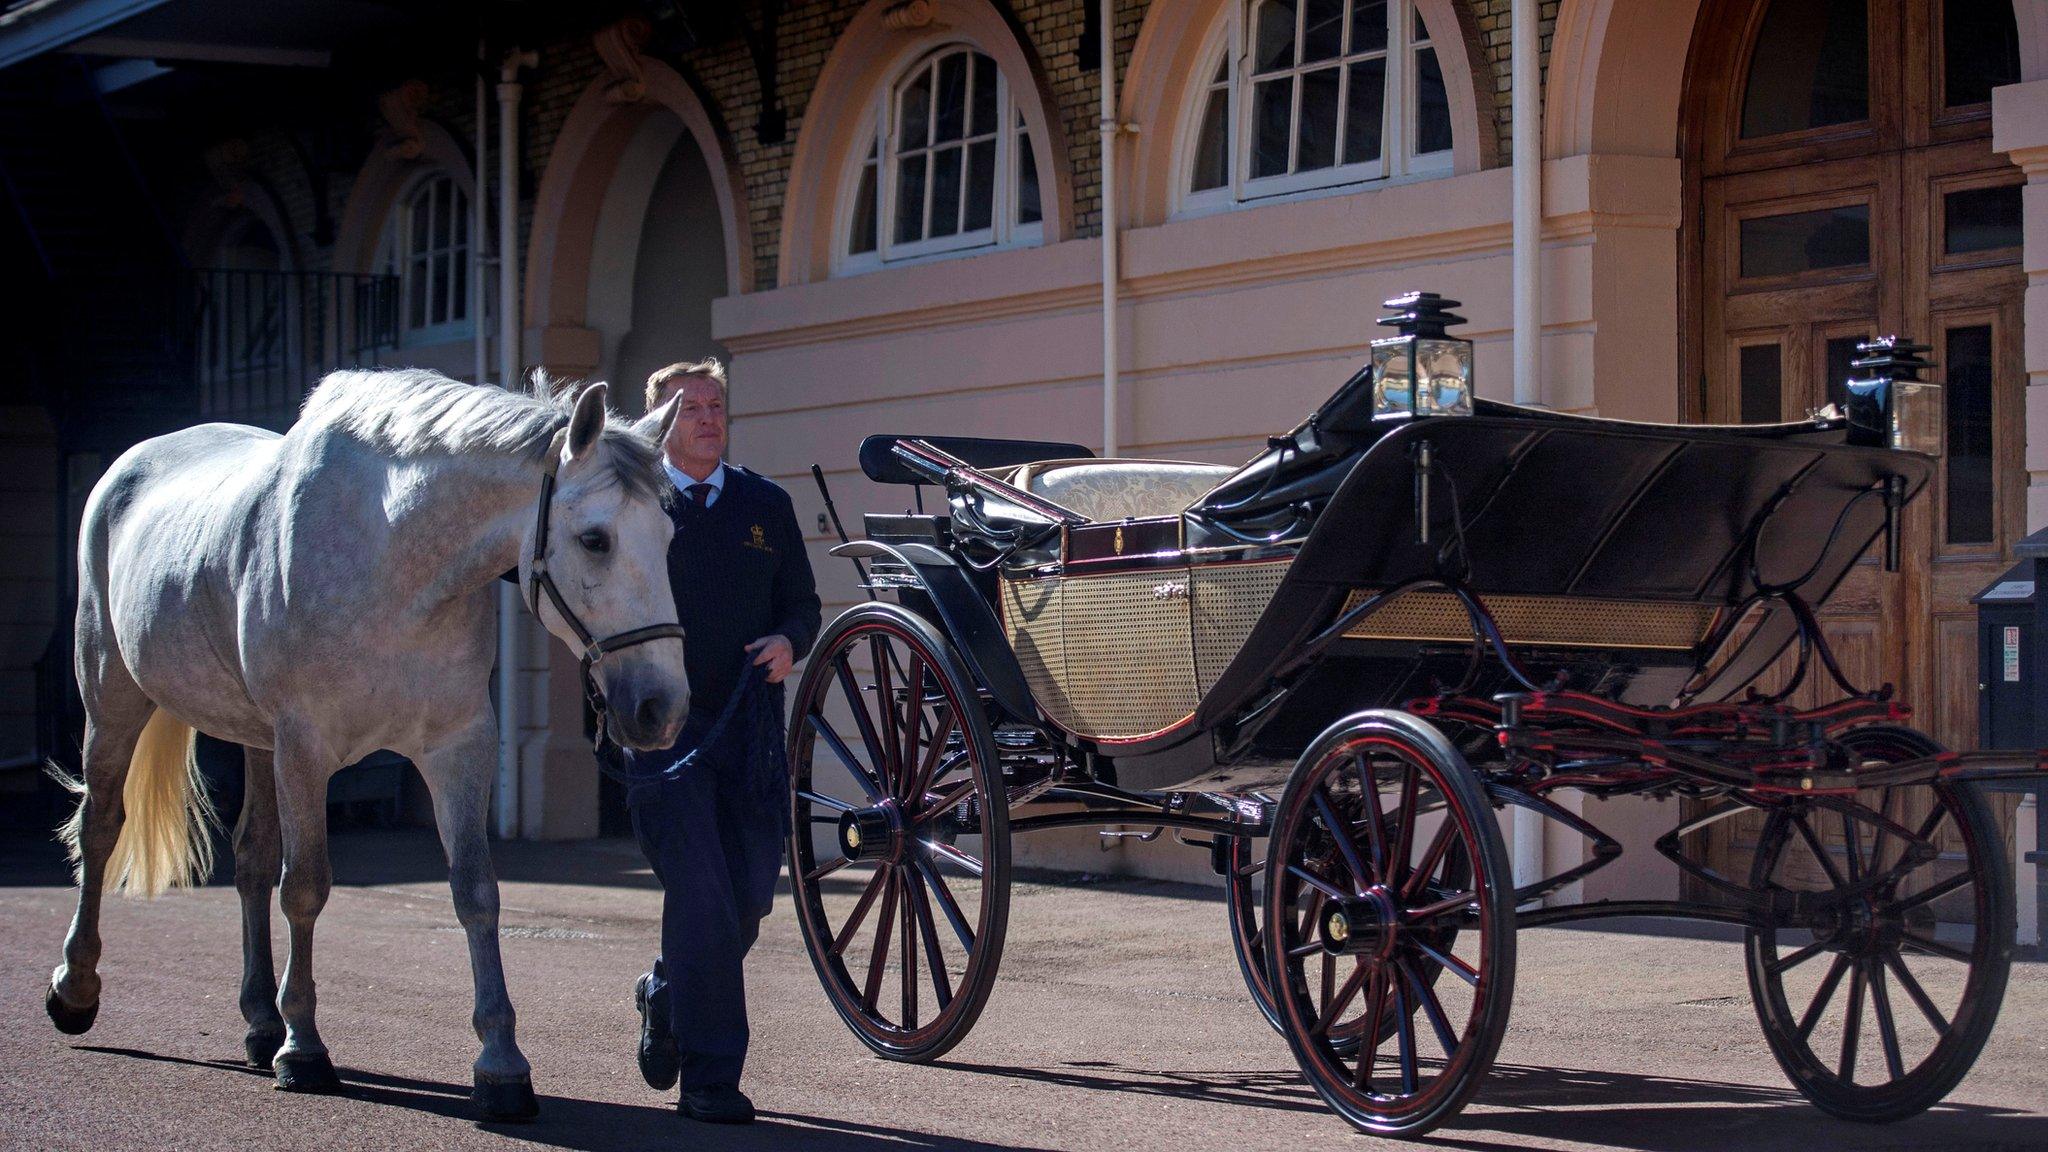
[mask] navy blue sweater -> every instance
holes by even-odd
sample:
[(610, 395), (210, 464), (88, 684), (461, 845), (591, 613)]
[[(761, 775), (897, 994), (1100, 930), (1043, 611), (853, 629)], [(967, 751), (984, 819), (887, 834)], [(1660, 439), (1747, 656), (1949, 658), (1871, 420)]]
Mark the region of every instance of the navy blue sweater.
[(686, 633), (686, 665), (693, 713), (719, 712), (737, 684), (746, 643), (777, 632), (790, 640), (796, 661), (805, 659), (821, 627), (821, 602), (790, 496), (773, 481), (728, 463), (722, 491), (709, 508), (698, 508), (684, 493), (677, 493), (669, 509), (677, 530), (668, 554), (668, 569), (679, 621)]

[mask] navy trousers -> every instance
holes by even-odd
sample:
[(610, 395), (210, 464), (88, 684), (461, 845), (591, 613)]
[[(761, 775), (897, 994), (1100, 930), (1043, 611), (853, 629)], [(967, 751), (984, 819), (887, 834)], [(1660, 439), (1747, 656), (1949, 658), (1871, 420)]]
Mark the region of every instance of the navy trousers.
[[(758, 936), (760, 922), (771, 910), (783, 852), (781, 814), (747, 784), (743, 755), (693, 764), (672, 780), (632, 786), (627, 800), (636, 836), (664, 890), (660, 957), (654, 965), (650, 991), (651, 1008), (668, 1017), (681, 1059), (680, 1085), (685, 1091), (719, 1083), (739, 1083), (749, 1041), (742, 962)], [(674, 753), (628, 753), (628, 767), (635, 775), (665, 768), (699, 741), (715, 717), (693, 712)]]

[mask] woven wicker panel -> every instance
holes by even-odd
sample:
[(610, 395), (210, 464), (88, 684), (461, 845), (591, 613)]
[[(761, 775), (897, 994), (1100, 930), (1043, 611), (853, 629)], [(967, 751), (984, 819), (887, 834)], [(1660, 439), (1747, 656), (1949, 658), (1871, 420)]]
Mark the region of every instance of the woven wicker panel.
[[(1491, 595), (1483, 598), (1508, 642), (1518, 644), (1685, 650), (1701, 642), (1717, 611), (1712, 605), (1544, 596)], [(1472, 638), (1472, 626), (1462, 604), (1448, 592), (1414, 591), (1398, 597), (1345, 634), (1351, 638), (1464, 642)], [(1356, 590), (1348, 597), (1347, 609), (1363, 601), (1372, 590)]]
[(1199, 565), (1193, 568), (1189, 581), (1192, 595), (1194, 657), (1199, 692), (1206, 695), (1239, 650), (1291, 564), (1290, 560), (1264, 562)]
[(1004, 626), (1034, 699), (1051, 714), (1060, 715), (1055, 706), (1062, 700), (1059, 685), (1065, 666), (1061, 613), (1063, 580), (1057, 578), (1028, 581), (1001, 580)]
[(1005, 625), (1029, 685), (1040, 707), (1060, 726), (1086, 737), (1112, 739), (1136, 737), (1170, 727), (1193, 713), (1196, 696), (1186, 569), (1154, 569), (1138, 572), (1029, 581), (1002, 581)]

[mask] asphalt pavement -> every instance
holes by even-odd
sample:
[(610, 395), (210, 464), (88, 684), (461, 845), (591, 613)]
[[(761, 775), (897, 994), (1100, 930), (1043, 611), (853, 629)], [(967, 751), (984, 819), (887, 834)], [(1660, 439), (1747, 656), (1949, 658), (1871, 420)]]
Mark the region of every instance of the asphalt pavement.
[[(336, 886), (316, 933), (321, 1028), (348, 1087), (340, 1097), (287, 1096), (240, 1063), (238, 907), (231, 886), (107, 904), (103, 1010), (90, 1034), (65, 1038), (48, 1025), (41, 1002), (73, 905), (57, 853), (31, 833), (0, 832), (0, 1149), (50, 1149), (626, 1149), (1175, 1149), (1402, 1147), (1356, 1135), (1322, 1107), (1241, 987), (1217, 893), (1178, 884), (1032, 875), (1016, 886), (1001, 982), (974, 1033), (938, 1065), (908, 1066), (871, 1058), (826, 1005), (785, 897), (768, 923), (748, 969), (755, 1042), (746, 1082), (762, 1116), (750, 1129), (715, 1129), (676, 1117), (672, 1095), (648, 1090), (633, 1067), (632, 981), (654, 953), (659, 890), (629, 842), (499, 845), (506, 967), (543, 1114), (531, 1125), (480, 1125), (471, 1118), (470, 968), (430, 832), (344, 834), (334, 840)], [(1829, 1119), (1788, 1088), (1758, 1032), (1736, 944), (1727, 939), (1546, 928), (1522, 933), (1512, 1024), (1493, 1074), (1465, 1113), (1426, 1142), (1456, 1149), (1589, 1148), (1675, 1152), (1765, 1149), (2048, 1149), (2048, 965), (2016, 964), (2000, 1025), (1972, 1073), (1944, 1106), (1908, 1122), (1874, 1129)]]

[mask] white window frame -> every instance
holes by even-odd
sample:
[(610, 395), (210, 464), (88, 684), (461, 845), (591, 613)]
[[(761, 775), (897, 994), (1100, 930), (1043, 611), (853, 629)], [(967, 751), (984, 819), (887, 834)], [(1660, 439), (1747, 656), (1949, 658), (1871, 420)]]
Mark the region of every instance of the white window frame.
[[(454, 294), (452, 270), (458, 261), (467, 268), (472, 258), (471, 192), (453, 174), (435, 169), (411, 179), (395, 199), (387, 220), (376, 266), (380, 272), (398, 277), (398, 315), (401, 347), (435, 344), (471, 338), (475, 330), (475, 317), (470, 315), (473, 286), (466, 281), (463, 292)], [(411, 322), (409, 303), (415, 264), (422, 254), (413, 248), (412, 209), (419, 197), (432, 195), (436, 186), (445, 181), (450, 187), (451, 220), (460, 219), (465, 239), (444, 249), (433, 249), (430, 255), (446, 252), (450, 274), (445, 284), (428, 283), (446, 294), (451, 315), (458, 307), (464, 312), (460, 318), (414, 326)], [(473, 277), (476, 271), (470, 267), (466, 276)], [(432, 217), (427, 227), (431, 236)]]
[[(1009, 80), (993, 56), (970, 42), (955, 41), (919, 53), (908, 65), (895, 71), (866, 110), (852, 156), (837, 197), (833, 245), (834, 275), (856, 274), (886, 267), (926, 262), (959, 254), (1038, 245), (1044, 238), (1045, 165), (1039, 164), (1040, 220), (1025, 223), (1018, 220), (1018, 149), (1032, 147), (1028, 123), (1015, 105)], [(958, 52), (978, 53), (991, 60), (997, 83), (995, 123), (1006, 126), (997, 130), (991, 224), (986, 228), (904, 243), (894, 241), (898, 157), (896, 132), (899, 98), (923, 71), (934, 70), (939, 59)], [(850, 252), (860, 181), (872, 149), (876, 159), (876, 249), (858, 254)], [(931, 170), (927, 164), (926, 193), (929, 198)], [(932, 100), (936, 100), (937, 84), (932, 84)]]
[[(1182, 118), (1175, 154), (1176, 215), (1197, 215), (1260, 203), (1309, 198), (1338, 190), (1432, 178), (1453, 171), (1455, 147), (1417, 155), (1412, 151), (1418, 132), (1416, 51), (1424, 45), (1434, 50), (1448, 86), (1443, 30), (1431, 28), (1428, 41), (1413, 38), (1416, 0), (1389, 0), (1390, 25), (1386, 53), (1389, 98), (1384, 101), (1380, 157), (1374, 160), (1265, 177), (1251, 177), (1254, 66), (1248, 50), (1255, 34), (1252, 21), (1260, 0), (1240, 0), (1204, 49), (1197, 74), (1205, 78)], [(1218, 63), (1227, 60), (1228, 181), (1219, 187), (1198, 191), (1192, 189), (1193, 165)], [(1352, 53), (1267, 75), (1297, 74), (1317, 68), (1352, 66), (1336, 62), (1364, 54)], [(1341, 156), (1347, 102), (1340, 99), (1336, 137)], [(1296, 44), (1300, 42), (1306, 4), (1297, 4)], [(1354, 8), (1348, 0), (1344, 7), (1346, 42)], [(1295, 115), (1298, 119), (1301, 84), (1294, 83)], [(1289, 151), (1298, 148), (1298, 120)]]

